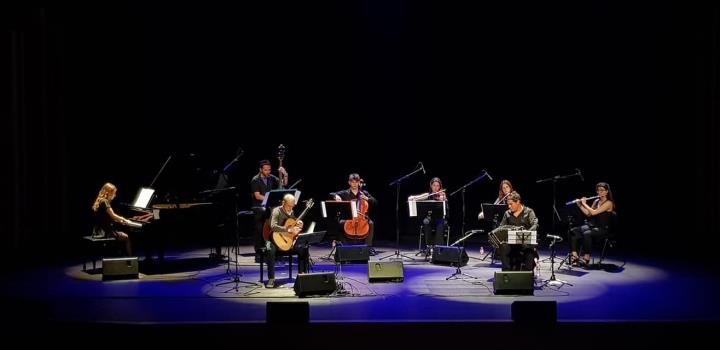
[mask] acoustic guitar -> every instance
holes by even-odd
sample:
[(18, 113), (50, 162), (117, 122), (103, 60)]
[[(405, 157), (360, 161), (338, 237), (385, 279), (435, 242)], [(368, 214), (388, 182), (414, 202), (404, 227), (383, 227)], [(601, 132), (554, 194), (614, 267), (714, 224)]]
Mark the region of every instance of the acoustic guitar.
[[(280, 251), (287, 251), (292, 248), (297, 237), (298, 233), (286, 232), (275, 232), (275, 230), (272, 234), (273, 241), (276, 245)], [(286, 220), (284, 226), (288, 231), (292, 228), (296, 226), (297, 222), (302, 220), (309, 210), (314, 204), (313, 199), (309, 199), (306, 204), (306, 206), (302, 213), (296, 219), (290, 218)]]

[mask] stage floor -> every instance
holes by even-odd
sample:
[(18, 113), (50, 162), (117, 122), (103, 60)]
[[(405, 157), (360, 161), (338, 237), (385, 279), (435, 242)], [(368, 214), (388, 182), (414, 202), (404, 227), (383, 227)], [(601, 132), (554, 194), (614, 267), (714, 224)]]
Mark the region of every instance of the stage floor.
[[(482, 258), (477, 247), (467, 247), (471, 259), (461, 272), (477, 278), (445, 279), (457, 271), (455, 267), (432, 264), (415, 255), (416, 251), (408, 247), (400, 252), (417, 260), (403, 259), (404, 282), (368, 283), (368, 264), (345, 264), (338, 266), (328, 258), (330, 247), (312, 247), (313, 272), (336, 272), (344, 291), (329, 295), (302, 299), (295, 296), (293, 286), (296, 276), (289, 277), (286, 263), (277, 262), (277, 288), (268, 289), (259, 283), (259, 264), (255, 263), (251, 246), (240, 246), (238, 258), (239, 284), (234, 284), (235, 263), (222, 263), (209, 262), (207, 249), (176, 251), (167, 256), (163, 272), (152, 273), (141, 268), (140, 279), (131, 280), (102, 281), (101, 269), (84, 272), (81, 264), (28, 270), (6, 277), (2, 294), (5, 301), (40, 302), (44, 313), (53, 321), (95, 323), (179, 324), (265, 322), (267, 301), (307, 301), (310, 305), (310, 321), (314, 323), (373, 322), (511, 322), (510, 303), (519, 300), (553, 300), (557, 302), (558, 322), (716, 321), (720, 312), (720, 302), (716, 296), (718, 282), (713, 271), (681, 261), (659, 261), (630, 255), (625, 264), (618, 258), (609, 258), (604, 269), (560, 268), (555, 277), (571, 284), (542, 286), (550, 276), (550, 262), (542, 261), (533, 296), (493, 295), (493, 279), (500, 266)], [(393, 243), (376, 245), (378, 255), (371, 257), (371, 262), (395, 253)], [(548, 258), (547, 252), (541, 252), (541, 259)]]

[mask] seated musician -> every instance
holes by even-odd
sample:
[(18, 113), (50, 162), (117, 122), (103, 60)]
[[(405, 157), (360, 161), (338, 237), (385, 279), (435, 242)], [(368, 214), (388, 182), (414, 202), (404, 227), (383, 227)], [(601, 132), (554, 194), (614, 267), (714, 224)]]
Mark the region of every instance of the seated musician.
[[(534, 247), (526, 245), (510, 245), (506, 242), (502, 242), (499, 249), (499, 254), (503, 271), (520, 270), (530, 271), (534, 270), (537, 253)], [(513, 191), (508, 195), (506, 200), (509, 209), (505, 213), (500, 224), (500, 228), (504, 225), (521, 226), (526, 230), (537, 231), (538, 227), (538, 219), (532, 209), (526, 206), (521, 203), (521, 197), (518, 193)]]
[[(132, 246), (130, 238), (127, 233), (117, 230), (115, 224), (117, 223), (128, 226), (133, 224), (130, 220), (119, 215), (114, 212), (111, 206), (112, 200), (116, 197), (117, 191), (116, 186), (111, 183), (105, 183), (101, 188), (92, 206), (95, 217), (95, 225), (93, 231), (93, 236), (100, 237), (113, 237), (125, 243), (125, 252), (128, 256), (132, 255)], [(148, 221), (152, 215), (148, 216), (146, 214), (141, 217), (136, 217), (133, 219)]]
[[(303, 225), (302, 221), (298, 221), (293, 227), (289, 228), (285, 226), (287, 219), (295, 219), (293, 209), (296, 205), (294, 196), (290, 194), (286, 194), (283, 198), (282, 205), (272, 209), (270, 223), (272, 232), (291, 232), (296, 235), (302, 230)], [(266, 285), (269, 288), (274, 288), (275, 284), (275, 256), (278, 248), (272, 240), (272, 235), (269, 240), (264, 242), (267, 249), (266, 260), (268, 268), (268, 281)], [(298, 272), (303, 273), (308, 272), (309, 266), (309, 247), (299, 248), (293, 247), (290, 252), (298, 255)]]
[[(510, 181), (505, 179), (500, 182), (498, 196), (493, 204), (497, 205), (502, 204), (506, 204), (506, 200), (509, 194), (514, 191), (513, 187)], [(478, 220), (482, 220), (485, 219), (485, 214), (481, 211), (478, 215)], [(489, 219), (494, 219), (493, 217)]]
[[(365, 190), (360, 187), (365, 183), (363, 181), (357, 173), (350, 174), (348, 179), (349, 189), (331, 193), (331, 197), (338, 201), (352, 201), (365, 200), (371, 206), (377, 205), (377, 200)], [(369, 246), (370, 255), (376, 255), (375, 251), (372, 247), (374, 229), (374, 225), (373, 221), (366, 217), (369, 225), (369, 231), (367, 235), (364, 239), (355, 239), (350, 237), (346, 234), (341, 236), (343, 243), (354, 244), (365, 244)], [(340, 229), (342, 230), (346, 220), (340, 220)]]
[[(443, 245), (443, 234), (446, 223), (446, 219), (444, 217), (440, 217), (433, 221), (429, 215), (423, 219), (422, 228), (425, 235), (425, 242), (427, 247), (435, 245)], [(423, 200), (428, 200), (447, 201), (447, 195), (443, 190), (441, 193), (442, 183), (438, 177), (433, 177), (430, 182), (430, 192), (409, 197), (408, 199), (412, 201)], [(432, 236), (432, 229), (435, 228), (435, 234)]]
[[(571, 255), (570, 260), (573, 265), (583, 265), (587, 266), (589, 264), (591, 255), (592, 240), (606, 237), (608, 233), (608, 228), (615, 206), (609, 183), (601, 182), (596, 185), (597, 199), (594, 200), (592, 206), (588, 205), (585, 196), (574, 201), (586, 217), (590, 218), (587, 223), (571, 229)], [(583, 261), (581, 262), (578, 255), (578, 241), (583, 239)]]

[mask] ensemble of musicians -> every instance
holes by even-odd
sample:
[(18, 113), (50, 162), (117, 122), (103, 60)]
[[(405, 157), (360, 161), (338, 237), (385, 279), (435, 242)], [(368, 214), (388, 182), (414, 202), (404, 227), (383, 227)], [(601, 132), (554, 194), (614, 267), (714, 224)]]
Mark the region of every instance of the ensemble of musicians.
[[(250, 183), (254, 224), (253, 241), (257, 259), (264, 259), (268, 267), (267, 287), (275, 287), (275, 259), (278, 251), (291, 253), (297, 255), (299, 273), (308, 272), (310, 268), (309, 245), (295, 246), (295, 240), (304, 228), (303, 217), (313, 204), (312, 199), (306, 202), (305, 210), (299, 215), (295, 214), (296, 199), (293, 194), (286, 192), (279, 203), (268, 203), (266, 197), (271, 191), (286, 188), (288, 184), (288, 174), (281, 161), (277, 176), (273, 175), (270, 160), (261, 160), (256, 174)], [(533, 271), (536, 266), (538, 257), (536, 236), (539, 224), (534, 211), (523, 204), (521, 195), (514, 190), (509, 180), (503, 180), (500, 184), (497, 198), (493, 203), (495, 207), (502, 206), (503, 211), (485, 213), (485, 206), (478, 216), (478, 220), (491, 220), (493, 229), (488, 235), (488, 241), (494, 249), (494, 256), (502, 262), (502, 271), (515, 270)], [(358, 173), (348, 175), (348, 189), (331, 192), (327, 201), (347, 204), (354, 215), (335, 219), (328, 215), (328, 231), (332, 223), (340, 233), (333, 238), (332, 244), (364, 244), (369, 247), (371, 256), (376, 254), (373, 248), (374, 224), (368, 213), (378, 201), (363, 186), (364, 182)], [(575, 204), (588, 219), (570, 230), (571, 250), (568, 257), (573, 265), (585, 265), (589, 264), (592, 241), (608, 235), (615, 207), (609, 185), (602, 182), (596, 185), (597, 196), (589, 198), (579, 198), (567, 204)], [(107, 182), (101, 188), (92, 206), (95, 217), (94, 235), (98, 237), (113, 237), (124, 243), (125, 254), (132, 255), (133, 228), (152, 227), (151, 223), (158, 218), (157, 212), (159, 208), (168, 209), (168, 204), (138, 208), (141, 213), (129, 219), (119, 215), (113, 209), (111, 203), (117, 193), (117, 187)], [(408, 202), (419, 208), (425, 208), (421, 204), (445, 202), (439, 207), (444, 209), (439, 214), (417, 212), (427, 249), (432, 250), (434, 246), (444, 244), (444, 235), (448, 217), (447, 204), (448, 197), (440, 179), (436, 177), (430, 180), (428, 192), (408, 197)], [(128, 228), (130, 233), (120, 230), (118, 224)], [(151, 259), (150, 249), (146, 249), (146, 259)], [(221, 257), (219, 243), (215, 253)], [(587, 203), (587, 199), (594, 199), (591, 205)], [(181, 203), (173, 208), (182, 208)], [(159, 254), (161, 261), (163, 254), (160, 250)]]

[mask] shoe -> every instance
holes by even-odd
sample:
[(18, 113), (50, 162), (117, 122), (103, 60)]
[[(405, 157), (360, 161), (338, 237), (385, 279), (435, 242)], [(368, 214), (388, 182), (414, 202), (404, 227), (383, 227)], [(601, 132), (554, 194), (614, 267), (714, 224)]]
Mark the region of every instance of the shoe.
[(370, 256), (374, 256), (378, 254), (377, 253), (374, 249), (375, 248), (370, 247), (372, 248), (369, 248), (369, 254)]
[(269, 278), (266, 284), (266, 288), (275, 288), (275, 282), (274, 278), (271, 278), (270, 280)]

